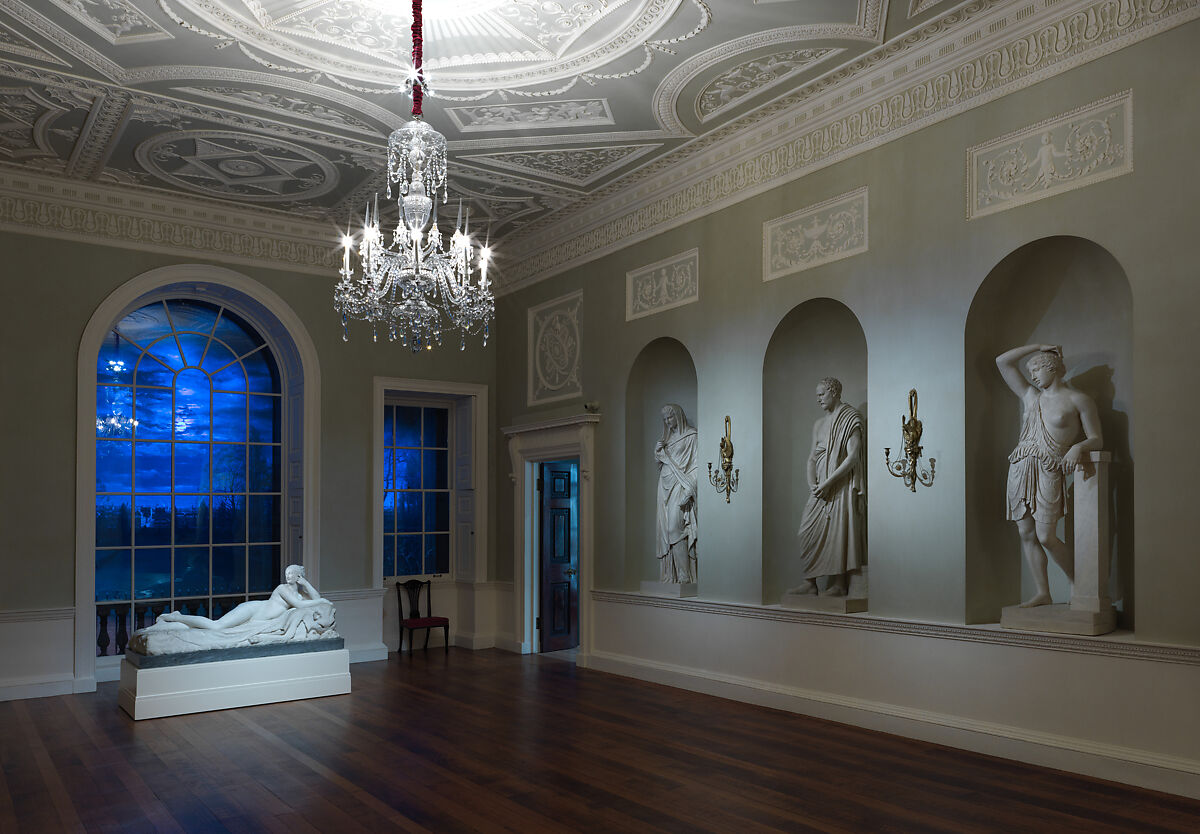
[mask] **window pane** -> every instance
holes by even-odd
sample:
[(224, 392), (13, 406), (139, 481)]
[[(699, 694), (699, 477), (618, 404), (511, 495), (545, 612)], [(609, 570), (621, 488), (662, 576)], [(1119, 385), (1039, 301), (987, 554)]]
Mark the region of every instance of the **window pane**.
[(444, 448), (448, 446), (447, 434), (448, 410), (443, 408), (424, 408), (424, 438), (423, 445), (427, 447), (437, 447)]
[(140, 548), (134, 551), (134, 598), (139, 599), (165, 598), (171, 595), (171, 551), (167, 548)]
[(246, 484), (246, 446), (238, 444), (213, 443), (212, 484), (213, 492), (218, 493), (245, 492)]
[(209, 547), (186, 547), (175, 549), (175, 564), (174, 595), (178, 597), (207, 595), (209, 591)]
[(96, 440), (96, 492), (129, 492), (132, 488), (132, 444), (128, 441)]
[(416, 449), (396, 449), (394, 459), (394, 484), (396, 489), (421, 489), (420, 451)]
[(130, 495), (96, 497), (96, 543), (97, 547), (126, 546), (131, 544), (132, 527), (131, 510), (132, 503)]
[(247, 498), (249, 529), (249, 542), (275, 542), (280, 541), (280, 516), (279, 497), (274, 495), (252, 495)]
[(199, 366), (207, 348), (209, 340), (207, 336), (193, 333), (179, 333), (177, 338), (187, 366), (194, 367)]
[(249, 439), (255, 442), (276, 443), (281, 442), (280, 429), (280, 398), (272, 396), (253, 395), (249, 396)]
[(422, 532), (422, 493), (396, 493), (397, 532), (406, 533)]
[(135, 391), (135, 417), (138, 421), (135, 430), (135, 436), (140, 439), (172, 439), (172, 390), (145, 389), (139, 386)]
[(240, 362), (235, 362), (211, 376), (214, 389), (220, 390), (241, 391), (246, 391), (246, 380), (244, 371)]
[[(220, 342), (214, 340), (209, 342), (201, 367), (206, 371), (213, 374), (234, 362), (236, 358), (232, 352)], [(237, 370), (240, 376), (240, 369)]]
[(138, 546), (153, 545), (166, 545), (171, 543), (171, 495), (136, 495), (134, 501), (135, 542)]
[(249, 449), (249, 492), (280, 492), (280, 446), (251, 445)]
[(209, 498), (205, 495), (176, 495), (174, 503), (175, 507), (174, 528), (176, 545), (205, 544), (209, 543)]
[(133, 412), (133, 389), (125, 386), (98, 386), (96, 405), (96, 436), (115, 437), (128, 437), (132, 435), (131, 423)]
[(176, 492), (209, 492), (209, 445), (198, 443), (175, 443), (174, 447), (175, 457), (174, 486)]
[(421, 535), (401, 535), (396, 537), (396, 556), (397, 562), (396, 575), (400, 576), (422, 574)]
[(221, 495), (214, 497), (212, 514), (213, 520), (212, 542), (217, 543), (234, 543), (246, 541), (245, 509), (245, 495)]
[(170, 333), (171, 326), (167, 317), (165, 308), (162, 302), (154, 302), (131, 313), (118, 324), (116, 330), (125, 337), (143, 348), (152, 343), (160, 337)]
[(172, 470), (172, 444), (168, 442), (137, 442), (136, 446), (135, 459), (135, 490), (140, 493), (155, 492), (171, 492)]
[(145, 353), (138, 363), (136, 369), (136, 385), (141, 386), (150, 386), (168, 388), (173, 387), (175, 371), (150, 355)]
[(211, 331), (216, 321), (217, 315), (220, 308), (215, 305), (201, 301), (185, 299), (172, 299), (165, 302), (175, 331), (194, 331), (207, 336)]
[(231, 547), (212, 548), (212, 572), (213, 594), (221, 594), (244, 593), (246, 589), (245, 569), (246, 561), (246, 548), (241, 546)]
[(386, 405), (384, 416), (384, 447), (394, 446), (394, 437), (393, 426), (395, 414), (395, 407), (391, 405)]
[(423, 454), (424, 458), (424, 489), (448, 489), (448, 452), (444, 450), (425, 450)]
[(127, 549), (119, 550), (103, 550), (96, 552), (95, 601), (130, 600), (131, 562), (131, 551)]
[(219, 339), (231, 348), (234, 353), (240, 356), (252, 351), (264, 343), (263, 339), (258, 335), (256, 331), (235, 314), (227, 309), (223, 309), (213, 334), (215, 338)]
[(425, 573), (439, 573), (444, 574), (449, 572), (449, 534), (425, 535)]
[(384, 534), (384, 557), (383, 568), (384, 576), (395, 576), (396, 564), (395, 558), (396, 542), (396, 536)]
[(253, 391), (278, 393), (280, 389), (279, 375), (273, 358), (268, 350), (264, 348), (242, 359), (247, 377), (249, 390)]
[(175, 440), (208, 440), (211, 402), (210, 384), (206, 373), (196, 370), (190, 370), (179, 374), (176, 378), (175, 395)]
[(179, 371), (186, 365), (179, 351), (178, 344), (172, 334), (153, 343), (146, 351), (149, 355), (161, 361), (161, 363), (174, 371)]
[(383, 474), (384, 472), (384, 490), (395, 489), (393, 472), (394, 466), (394, 456), (395, 450), (389, 448), (385, 448), (384, 453)]
[(396, 502), (397, 494), (391, 491), (387, 491), (384, 496), (383, 519), (383, 530), (385, 534), (395, 532), (396, 510)]
[(106, 336), (99, 350), (97, 366), (97, 383), (109, 383), (132, 384), (135, 367), (142, 351), (114, 331), (110, 331)]
[(249, 571), (250, 593), (271, 591), (279, 584), (281, 573), (279, 545), (256, 545), (249, 548)]
[(441, 532), (449, 530), (449, 493), (443, 492), (439, 493), (425, 493), (425, 509), (424, 528), (425, 532)]
[(246, 404), (246, 396), (241, 394), (214, 393), (213, 398), (213, 439), (217, 440), (245, 442), (246, 438), (246, 425), (247, 421)]
[(416, 447), (420, 446), (420, 421), (421, 409), (417, 407), (397, 406), (395, 410), (395, 446)]

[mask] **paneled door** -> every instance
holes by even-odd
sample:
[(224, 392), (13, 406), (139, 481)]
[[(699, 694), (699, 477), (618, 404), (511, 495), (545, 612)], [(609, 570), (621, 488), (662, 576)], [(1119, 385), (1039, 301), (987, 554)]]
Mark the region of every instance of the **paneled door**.
[(546, 652), (572, 648), (579, 644), (579, 509), (578, 501), (579, 483), (579, 466), (577, 460), (542, 463), (539, 480), (541, 517), (540, 556), (540, 631), (541, 651)]

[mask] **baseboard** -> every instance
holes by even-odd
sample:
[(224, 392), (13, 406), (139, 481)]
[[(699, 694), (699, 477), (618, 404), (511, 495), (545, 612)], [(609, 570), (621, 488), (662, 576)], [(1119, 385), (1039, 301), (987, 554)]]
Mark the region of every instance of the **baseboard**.
[(1200, 760), (1163, 755), (1139, 749), (1101, 743), (932, 712), (812, 690), (808, 690), (605, 652), (591, 651), (585, 664), (590, 668), (739, 701), (788, 711), (925, 741), (1196, 798), (1200, 798)]
[(388, 648), (383, 642), (379, 643), (348, 647), (349, 655), (349, 661), (351, 664), (363, 662), (369, 662), (383, 660), (387, 660)]
[(496, 636), (493, 634), (479, 634), (475, 633), (469, 634), (457, 633), (452, 636), (452, 645), (465, 648), (472, 650), (480, 650), (496, 647)]
[(56, 675), (44, 678), (18, 678), (0, 679), (0, 701), (14, 700), (62, 695), (76, 692), (76, 682), (73, 675)]
[(494, 641), (494, 647), (498, 649), (515, 653), (522, 654), (528, 653), (532, 650), (527, 644), (523, 643), (510, 634), (496, 634)]

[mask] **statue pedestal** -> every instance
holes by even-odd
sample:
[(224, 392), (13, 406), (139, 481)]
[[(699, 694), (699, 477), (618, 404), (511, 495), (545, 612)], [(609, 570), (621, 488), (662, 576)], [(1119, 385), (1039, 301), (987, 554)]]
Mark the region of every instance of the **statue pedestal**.
[(1113, 631), (1116, 626), (1116, 615), (1108, 590), (1111, 549), (1108, 495), (1109, 472), (1112, 456), (1109, 452), (1093, 452), (1088, 455), (1088, 463), (1076, 468), (1074, 480), (1074, 564), (1075, 576), (1069, 605), (1049, 605), (1026, 609), (1010, 606), (1002, 609), (1001, 626), (1007, 628), (1074, 634), (1099, 635)]
[(824, 596), (812, 594), (783, 593), (780, 603), (781, 607), (790, 609), (816, 611), (830, 613), (862, 613), (868, 611), (868, 599), (863, 597), (831, 596)]
[(697, 596), (697, 583), (667, 583), (652, 581), (642, 581), (640, 588), (641, 593), (651, 595), (682, 598)]

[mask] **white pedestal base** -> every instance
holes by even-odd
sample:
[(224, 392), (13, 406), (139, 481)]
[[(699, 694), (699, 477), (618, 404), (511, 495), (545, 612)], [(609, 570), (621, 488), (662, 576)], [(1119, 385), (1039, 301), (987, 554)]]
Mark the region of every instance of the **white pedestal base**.
[(1077, 610), (1066, 604), (1054, 604), (1027, 608), (1022, 608), (1016, 605), (1002, 608), (1001, 624), (1002, 628), (1095, 636), (1108, 633), (1116, 629), (1116, 612), (1110, 605), (1107, 611), (1094, 612)]
[(121, 665), (121, 682), (118, 697), (119, 706), (136, 720), (349, 693), (351, 689), (348, 650), (338, 650), (249, 658), (157, 668), (139, 669), (123, 659)]
[(783, 593), (781, 600), (781, 607), (790, 609), (815, 611), (833, 613), (862, 613), (868, 611), (868, 599), (859, 597), (846, 597), (824, 596), (812, 594)]
[(651, 581), (642, 581), (641, 586), (641, 593), (660, 596), (676, 597), (680, 598), (693, 597), (697, 596), (697, 583), (666, 583)]

